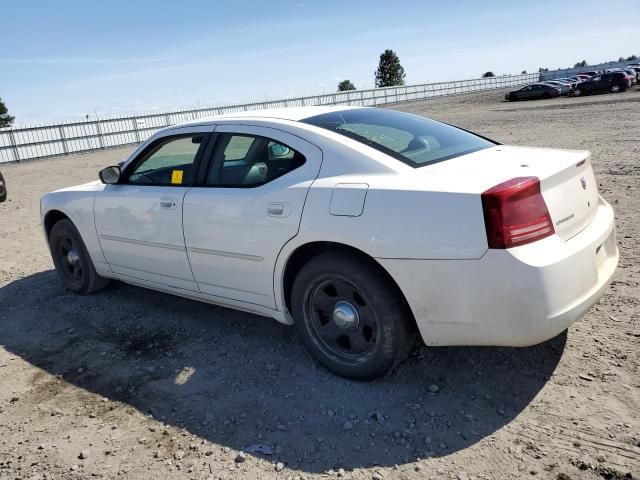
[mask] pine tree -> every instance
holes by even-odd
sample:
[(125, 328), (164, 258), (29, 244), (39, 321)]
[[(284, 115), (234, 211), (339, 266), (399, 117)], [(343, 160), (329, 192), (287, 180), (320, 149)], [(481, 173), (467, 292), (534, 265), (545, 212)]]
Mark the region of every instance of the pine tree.
[(392, 50), (385, 50), (380, 56), (379, 65), (377, 70), (375, 73), (375, 83), (376, 87), (384, 87), (404, 85), (405, 72), (396, 53)]
[(3, 127), (10, 127), (13, 122), (15, 117), (12, 116), (8, 114), (8, 110), (4, 103), (3, 103), (1, 97), (0, 99), (0, 128)]
[(338, 91), (341, 91), (339, 92), (345, 91), (356, 90), (356, 88), (352, 82), (347, 79), (342, 81), (338, 84)]

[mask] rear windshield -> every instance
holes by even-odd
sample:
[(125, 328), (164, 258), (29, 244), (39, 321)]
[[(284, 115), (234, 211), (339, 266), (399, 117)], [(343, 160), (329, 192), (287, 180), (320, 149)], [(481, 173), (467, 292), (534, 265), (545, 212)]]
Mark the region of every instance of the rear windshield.
[(324, 128), (338, 133), (367, 145), (415, 168), (431, 164), (495, 146), (496, 143), (455, 127), (419, 116), (391, 110), (370, 108), (363, 108), (328, 113), (319, 115), (302, 120), (302, 122)]

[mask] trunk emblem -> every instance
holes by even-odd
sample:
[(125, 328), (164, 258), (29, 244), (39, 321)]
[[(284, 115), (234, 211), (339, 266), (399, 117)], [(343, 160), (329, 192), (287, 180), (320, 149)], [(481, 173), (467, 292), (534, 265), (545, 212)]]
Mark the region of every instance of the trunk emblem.
[(581, 182), (582, 187), (585, 191), (587, 187), (587, 183), (585, 177), (581, 177), (580, 182), (581, 180)]

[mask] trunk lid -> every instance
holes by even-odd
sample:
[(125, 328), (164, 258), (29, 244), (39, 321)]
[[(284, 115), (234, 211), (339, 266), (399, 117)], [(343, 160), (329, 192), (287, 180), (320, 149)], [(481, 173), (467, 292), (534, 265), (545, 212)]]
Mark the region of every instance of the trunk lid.
[[(598, 202), (598, 190), (591, 163), (591, 154), (587, 151), (581, 151), (526, 147), (518, 147), (502, 145), (421, 168), (425, 175), (438, 174), (454, 175), (459, 178), (474, 176), (474, 186), (478, 186), (480, 193), (500, 183), (516, 177), (536, 176), (540, 179), (541, 191), (550, 214), (556, 234), (563, 240), (568, 240), (587, 227), (595, 215)], [(469, 186), (469, 181), (460, 184)]]

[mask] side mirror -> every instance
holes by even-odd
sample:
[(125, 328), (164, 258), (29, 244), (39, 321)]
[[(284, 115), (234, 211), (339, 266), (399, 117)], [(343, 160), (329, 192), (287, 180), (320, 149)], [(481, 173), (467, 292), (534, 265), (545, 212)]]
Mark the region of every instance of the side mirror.
[(117, 184), (120, 178), (121, 171), (119, 166), (111, 166), (104, 169), (99, 172), (99, 177), (101, 181), (105, 184)]

